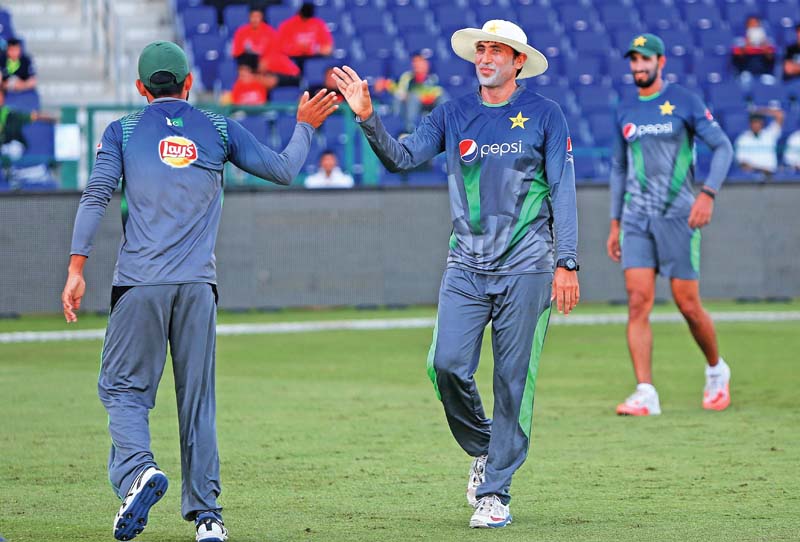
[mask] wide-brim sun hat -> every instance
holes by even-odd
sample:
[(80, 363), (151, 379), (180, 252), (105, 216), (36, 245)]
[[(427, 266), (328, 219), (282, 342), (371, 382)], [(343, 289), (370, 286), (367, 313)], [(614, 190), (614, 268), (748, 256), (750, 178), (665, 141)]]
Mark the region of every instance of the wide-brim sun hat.
[(451, 38), (451, 45), (456, 55), (467, 61), (474, 63), (477, 43), (482, 41), (503, 43), (516, 51), (527, 55), (527, 59), (516, 79), (522, 79), (536, 76), (545, 72), (548, 67), (547, 59), (541, 52), (529, 45), (525, 32), (518, 26), (510, 21), (502, 20), (490, 20), (485, 23), (481, 29), (475, 28), (467, 28), (456, 31)]

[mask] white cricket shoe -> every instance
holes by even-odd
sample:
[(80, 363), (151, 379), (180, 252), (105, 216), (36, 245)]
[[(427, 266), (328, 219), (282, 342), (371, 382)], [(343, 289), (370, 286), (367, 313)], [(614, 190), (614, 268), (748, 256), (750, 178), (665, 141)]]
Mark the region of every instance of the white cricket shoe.
[(472, 463), (469, 473), (466, 496), (468, 502), (474, 509), (479, 501), (476, 497), (476, 492), (478, 488), (485, 480), (485, 469), (488, 456), (485, 454), (475, 458)]
[(228, 532), (224, 525), (221, 516), (215, 512), (210, 511), (199, 513), (195, 519), (196, 527), (196, 542), (224, 542), (228, 537)]
[(622, 403), (618, 405), (616, 411), (618, 415), (641, 416), (660, 415), (661, 413), (659, 398), (656, 389), (650, 384), (638, 384), (635, 392), (631, 395)]
[(126, 541), (131, 540), (143, 531), (147, 523), (149, 512), (152, 506), (162, 498), (168, 487), (168, 480), (165, 474), (155, 467), (148, 467), (140, 473), (134, 481), (131, 487), (114, 519), (113, 535), (117, 540)]
[(706, 366), (705, 374), (706, 380), (703, 397), (703, 408), (707, 410), (713, 410), (720, 411), (726, 409), (730, 404), (731, 399), (730, 394), (730, 381), (731, 373), (730, 368), (721, 357), (718, 363), (715, 367)]
[(509, 506), (503, 505), (500, 499), (497, 495), (488, 495), (479, 500), (470, 521), (470, 528), (498, 528), (506, 526), (512, 522), (512, 517), (510, 513)]

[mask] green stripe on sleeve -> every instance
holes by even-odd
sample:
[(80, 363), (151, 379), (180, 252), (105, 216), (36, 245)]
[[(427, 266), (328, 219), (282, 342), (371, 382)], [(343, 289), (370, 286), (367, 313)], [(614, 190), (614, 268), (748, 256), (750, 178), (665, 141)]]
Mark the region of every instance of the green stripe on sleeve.
[(668, 193), (665, 207), (665, 211), (669, 208), (677, 196), (687, 177), (688, 172), (693, 160), (693, 152), (688, 138), (684, 138), (677, 156)]
[(640, 141), (636, 140), (630, 143), (629, 147), (631, 150), (633, 161), (636, 177), (643, 192), (647, 192), (647, 180), (645, 170), (644, 160)]
[(458, 243), (458, 241), (456, 237), (454, 230), (451, 234), (449, 241), (449, 247), (452, 251), (453, 250), (457, 247)]
[(690, 254), (691, 264), (694, 271), (699, 274), (700, 272), (701, 246), (701, 230), (698, 228), (694, 230), (692, 235), (690, 244), (691, 250)]
[(540, 358), (543, 347), (552, 307), (548, 306), (541, 314), (538, 319), (534, 333), (533, 343), (531, 351), (530, 360), (527, 377), (522, 399), (519, 417), (519, 424), (529, 441), (532, 427), (532, 418), (536, 380)]
[(481, 165), (480, 163), (473, 165), (466, 165), (462, 164), (462, 174), (468, 206), (470, 228), (473, 234), (482, 234), (483, 232), (480, 221), (481, 215), (480, 192), (480, 181)]
[(441, 395), (438, 386), (437, 377), (434, 365), (434, 358), (436, 350), (438, 334), (438, 315), (434, 327), (432, 343), (427, 358), (427, 373), (434, 386), (437, 398), (441, 401)]

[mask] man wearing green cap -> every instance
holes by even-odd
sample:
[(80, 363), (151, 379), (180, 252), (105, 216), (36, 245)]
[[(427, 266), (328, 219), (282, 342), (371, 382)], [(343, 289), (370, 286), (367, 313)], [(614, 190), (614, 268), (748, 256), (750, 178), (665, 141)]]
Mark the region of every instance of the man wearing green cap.
[[(643, 416), (661, 414), (660, 403), (651, 375), (652, 339), (649, 316), (654, 302), (656, 271), (669, 279), (674, 300), (687, 322), (692, 334), (707, 360), (703, 407), (710, 410), (724, 410), (730, 403), (730, 369), (719, 355), (713, 322), (702, 306), (699, 292), (700, 228), (710, 223), (715, 197), (727, 174), (733, 155), (731, 143), (700, 98), (680, 86), (663, 81), (662, 72), (666, 62), (664, 42), (652, 33), (634, 36), (627, 52), (635, 83), (639, 88), (638, 98), (622, 103), (617, 111), (617, 132), (611, 170), (611, 223), (607, 246), (609, 258), (622, 264), (628, 296), (629, 314), (627, 337), (637, 383), (636, 391), (617, 407), (617, 414)], [(697, 198), (694, 193), (694, 141), (697, 136), (713, 150), (710, 170)]]
[(214, 248), (221, 215), (224, 165), (227, 161), (265, 180), (286, 185), (293, 180), (307, 157), (313, 131), (336, 109), (335, 94), (322, 90), (312, 98), (305, 92), (299, 102), (295, 131), (286, 148), (279, 154), (266, 147), (236, 121), (195, 108), (186, 101), (193, 81), (184, 52), (174, 43), (159, 41), (146, 46), (139, 57), (137, 89), (150, 105), (110, 124), (97, 147), (97, 160), (79, 205), (74, 228), (68, 276), (61, 300), (67, 322), (74, 322), (85, 290), (83, 271), (97, 227), (115, 188), (121, 183), (123, 232), (114, 274), (109, 320), (104, 343), (98, 390), (108, 414), (112, 443), (109, 461), (109, 478), (122, 503), (114, 522), (114, 536), (119, 540), (131, 540), (145, 528), (150, 508), (162, 497), (168, 486), (167, 476), (158, 468), (150, 447), (148, 416), (154, 405), (168, 344), (173, 362), (180, 432), (183, 518), (195, 521), (197, 542), (220, 542), (228, 538), (217, 501), (220, 491), (219, 465), (215, 419), (215, 341), (217, 292)]

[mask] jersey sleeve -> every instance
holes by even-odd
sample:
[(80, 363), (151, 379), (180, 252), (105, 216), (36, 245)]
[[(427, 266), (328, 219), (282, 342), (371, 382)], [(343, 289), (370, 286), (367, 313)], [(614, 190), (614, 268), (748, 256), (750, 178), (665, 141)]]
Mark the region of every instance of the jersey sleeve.
[(711, 113), (709, 109), (698, 96), (692, 94), (690, 100), (691, 104), (690, 111), (690, 118), (691, 130), (712, 149), (712, 158), (708, 175), (704, 185), (715, 190), (719, 190), (727, 175), (733, 158), (733, 147), (729, 139)]
[(277, 184), (288, 185), (295, 179), (307, 158), (314, 129), (310, 124), (301, 122), (297, 123), (290, 141), (281, 153), (277, 153), (262, 143), (249, 131), (237, 122), (231, 119), (226, 119), (228, 130), (228, 160), (241, 169), (260, 178)]
[(395, 139), (387, 132), (378, 115), (374, 113), (368, 118), (362, 121), (358, 121), (371, 147), (385, 167), (393, 173), (414, 168), (424, 163), (445, 150), (445, 132), (444, 121), (445, 115), (444, 104), (434, 108), (430, 115), (423, 118), (420, 124), (412, 134), (404, 138), (400, 142)]
[(611, 200), (610, 209), (610, 218), (616, 220), (620, 220), (624, 202), (625, 187), (627, 178), (628, 169), (627, 156), (627, 145), (621, 131), (621, 125), (619, 112), (615, 113), (614, 138), (611, 158), (610, 177), (609, 183)]
[(122, 138), (120, 122), (116, 121), (107, 127), (98, 146), (95, 163), (80, 201), (74, 225), (70, 254), (88, 256), (93, 248), (93, 241), (98, 227), (114, 191), (118, 185), (123, 173)]
[(555, 104), (550, 112), (545, 129), (545, 171), (550, 188), (550, 192), (553, 208), (558, 259), (571, 257), (577, 258), (578, 223), (574, 165), (568, 127), (562, 110)]

